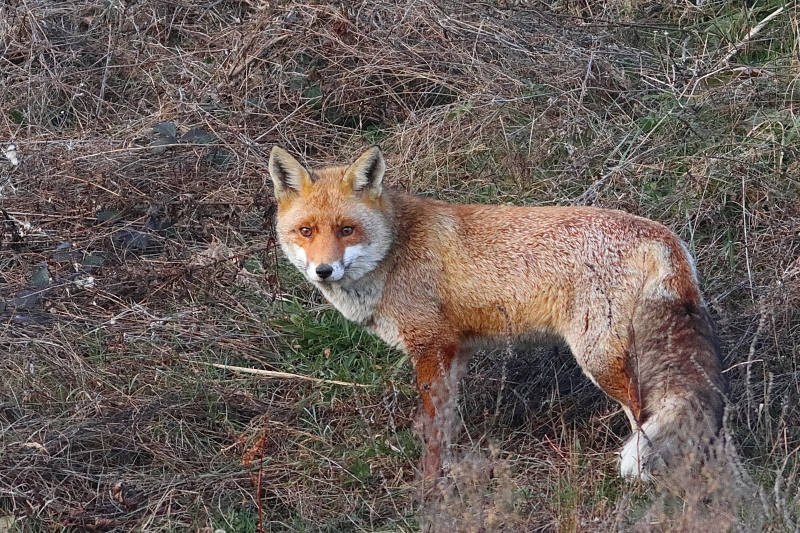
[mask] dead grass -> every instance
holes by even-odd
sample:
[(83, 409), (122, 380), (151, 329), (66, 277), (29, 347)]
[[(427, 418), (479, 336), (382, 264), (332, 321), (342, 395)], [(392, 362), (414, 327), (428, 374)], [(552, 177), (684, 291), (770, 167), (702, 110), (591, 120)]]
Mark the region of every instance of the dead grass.
[[(701, 3), (583, 2), (576, 3), (383, 1), (342, 4), (322, 2), (54, 2), (31, 0), (0, 5), (0, 279), (0, 508), (0, 532), (53, 530), (256, 530), (259, 511), (264, 531), (416, 531), (421, 521), (458, 531), (796, 531), (798, 521), (800, 242), (797, 6), (713, 1)], [(278, 257), (271, 234), (273, 208), (264, 153), (277, 142), (313, 165), (343, 161), (370, 143), (384, 146), (393, 185), (455, 201), (527, 204), (589, 204), (620, 208), (664, 222), (690, 243), (724, 342), (732, 385), (728, 429), (742, 459), (743, 471), (706, 474), (683, 486), (631, 487), (617, 479), (613, 454), (626, 434), (624, 417), (583, 378), (563, 348), (525, 354), (488, 354), (476, 362), (463, 390), (461, 456), (436, 507), (422, 507), (414, 475), (417, 450), (409, 419), (415, 403), (404, 359), (340, 319)], [(206, 364), (226, 363), (375, 386), (358, 388), (238, 375)]]

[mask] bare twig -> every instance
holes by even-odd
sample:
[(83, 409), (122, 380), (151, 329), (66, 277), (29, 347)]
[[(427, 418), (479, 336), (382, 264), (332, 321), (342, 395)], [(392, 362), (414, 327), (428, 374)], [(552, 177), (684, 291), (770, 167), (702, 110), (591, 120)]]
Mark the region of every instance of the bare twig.
[(112, 58), (112, 37), (114, 34), (109, 24), (108, 41), (105, 66), (96, 108), (95, 115), (99, 118), (105, 96), (105, 93), (109, 70)]
[(320, 384), (327, 384), (363, 388), (374, 388), (379, 385), (373, 384), (363, 384), (352, 382), (346, 382), (316, 378), (298, 374), (258, 369), (220, 364), (216, 363), (203, 363), (213, 367), (232, 371), (256, 375), (268, 378), (283, 379), (296, 379), (314, 382)]
[(765, 17), (762, 21), (752, 28), (743, 39), (734, 45), (732, 47), (720, 61), (720, 63), (726, 63), (739, 53), (745, 46), (759, 34), (770, 21), (785, 11), (786, 6), (781, 6)]

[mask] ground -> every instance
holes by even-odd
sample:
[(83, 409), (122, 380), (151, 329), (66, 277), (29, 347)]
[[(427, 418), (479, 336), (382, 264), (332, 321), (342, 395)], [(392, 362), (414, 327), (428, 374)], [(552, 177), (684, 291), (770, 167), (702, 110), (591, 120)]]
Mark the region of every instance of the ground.
[[(10, 0), (0, 10), (0, 531), (266, 531), (341, 532), (417, 531), (421, 522), (452, 531), (797, 531), (799, 511), (800, 385), (796, 363), (800, 348), (800, 45), (796, 2), (653, 2), (359, 1), (351, 3), (117, 0), (64, 2)], [(723, 474), (709, 469), (701, 484), (628, 484), (617, 477), (615, 453), (628, 432), (624, 415), (583, 377), (564, 347), (551, 341), (536, 351), (487, 353), (476, 359), (462, 390), (459, 462), (427, 501), (414, 475), (419, 452), (410, 424), (416, 402), (408, 360), (340, 317), (284, 260), (275, 245), (268, 153), (278, 143), (309, 166), (350, 162), (364, 147), (379, 143), (387, 157), (389, 185), (450, 201), (524, 205), (591, 205), (618, 208), (660, 221), (681, 235), (696, 258), (703, 289), (721, 336), (731, 387), (725, 432), (741, 461)], [(267, 371), (254, 375), (219, 365)]]

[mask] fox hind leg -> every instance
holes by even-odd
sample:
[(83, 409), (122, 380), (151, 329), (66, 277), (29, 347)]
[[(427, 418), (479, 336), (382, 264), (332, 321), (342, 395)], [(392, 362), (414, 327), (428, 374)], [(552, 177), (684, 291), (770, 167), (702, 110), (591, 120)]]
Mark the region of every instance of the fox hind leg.
[(622, 477), (649, 479), (649, 470), (654, 459), (652, 445), (645, 431), (647, 424), (643, 419), (646, 415), (645, 404), (638, 378), (638, 370), (635, 365), (635, 361), (628, 348), (615, 337), (609, 336), (603, 339), (597, 339), (589, 345), (581, 342), (571, 343), (572, 351), (587, 376), (610, 397), (619, 403), (628, 418), (633, 433), (619, 453), (620, 461), (620, 470)]
[(721, 427), (726, 381), (721, 371), (715, 335), (705, 309), (698, 305), (676, 304), (671, 308), (662, 302), (647, 309), (647, 313), (635, 318), (636, 326), (622, 330), (612, 327), (607, 330), (611, 333), (571, 344), (574, 354), (584, 370), (604, 392), (621, 404), (631, 422), (632, 434), (620, 451), (620, 472), (623, 477), (648, 480), (667, 467), (700, 464), (705, 458)]
[(647, 415), (641, 388), (638, 382), (636, 371), (632, 366), (630, 356), (626, 351), (610, 359), (611, 363), (592, 375), (595, 381), (606, 394), (619, 403), (628, 417), (632, 433), (622, 448), (619, 453), (619, 464), (621, 476), (628, 479), (637, 478), (645, 481), (650, 479), (650, 471), (658, 464), (658, 459), (655, 455), (652, 444), (648, 436), (655, 427), (651, 427), (654, 421), (644, 419)]

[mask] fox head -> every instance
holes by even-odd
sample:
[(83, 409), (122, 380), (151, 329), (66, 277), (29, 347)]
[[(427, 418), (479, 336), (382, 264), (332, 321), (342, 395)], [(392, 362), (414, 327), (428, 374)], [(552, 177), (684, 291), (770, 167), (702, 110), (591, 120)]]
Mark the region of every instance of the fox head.
[(385, 170), (385, 163), (380, 149), (376, 147), (369, 148), (350, 167), (333, 167), (310, 172), (286, 151), (276, 146), (271, 149), (269, 167), (278, 206), (277, 219), (278, 238), (284, 252), (292, 263), (311, 281), (321, 285), (354, 281), (376, 268), (387, 253), (394, 239), (393, 229), (386, 211), (387, 206), (383, 196), (382, 181)]

